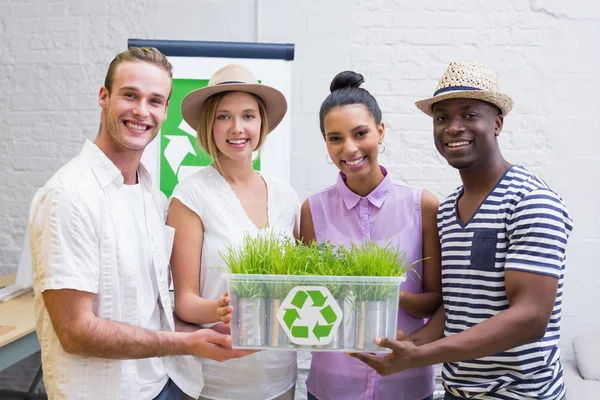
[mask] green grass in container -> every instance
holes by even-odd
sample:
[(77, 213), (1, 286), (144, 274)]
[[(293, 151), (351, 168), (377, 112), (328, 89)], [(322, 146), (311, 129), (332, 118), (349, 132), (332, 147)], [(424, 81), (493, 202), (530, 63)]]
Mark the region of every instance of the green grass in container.
[[(284, 237), (273, 232), (256, 236), (245, 236), (242, 246), (228, 249), (223, 257), (229, 268), (230, 274), (256, 274), (290, 276), (301, 276), (305, 275), (316, 276), (396, 277), (401, 276), (415, 263), (406, 265), (406, 253), (389, 243), (383, 246), (370, 242), (350, 246), (334, 245), (329, 242), (313, 243), (307, 246), (293, 239)], [(358, 301), (376, 301), (385, 300), (398, 290), (394, 284), (351, 284), (333, 281), (325, 282), (320, 283), (329, 289), (335, 299), (344, 298), (351, 289)], [(239, 297), (269, 297), (282, 300), (294, 286), (308, 283), (296, 281), (292, 283), (280, 280), (276, 283), (242, 282), (232, 280), (232, 286)]]
[[(353, 276), (368, 277), (399, 277), (404, 275), (413, 264), (406, 264), (406, 252), (402, 251), (396, 246), (390, 244), (389, 241), (385, 246), (380, 246), (373, 242), (365, 242), (361, 244), (344, 249), (348, 264), (352, 266), (349, 270)], [(397, 286), (392, 284), (377, 284), (367, 283), (361, 284), (357, 283), (352, 288), (356, 301), (385, 301), (390, 295), (395, 295), (398, 290)]]
[[(268, 254), (269, 260), (267, 267), (263, 272), (264, 274), (285, 276), (296, 275), (301, 275), (305, 267), (303, 263), (303, 258), (298, 256), (298, 247), (295, 240), (291, 239), (281, 239), (276, 236), (268, 239), (272, 242), (270, 249), (278, 249), (273, 251)], [(300, 283), (296, 282), (286, 282), (285, 278), (282, 279), (275, 282), (267, 282), (266, 284), (269, 297), (276, 299), (284, 299), (291, 290)]]
[[(229, 269), (229, 274), (243, 274), (247, 275), (260, 274), (266, 269), (265, 264), (268, 259), (269, 247), (271, 244), (267, 239), (261, 236), (255, 237), (249, 236), (245, 236), (242, 246), (238, 247), (229, 247), (222, 256)], [(243, 278), (231, 277), (231, 286), (236, 295), (240, 298), (263, 298), (267, 297), (267, 292), (265, 284), (261, 282), (246, 280)]]
[[(325, 242), (317, 243), (313, 242), (310, 246), (305, 246), (304, 253), (306, 258), (307, 274), (317, 276), (340, 276), (338, 277), (348, 276), (350, 267), (344, 254), (338, 250), (343, 247), (333, 245), (329, 242)], [(349, 290), (349, 284), (343, 282), (329, 281), (321, 283), (327, 288), (335, 299), (341, 299), (345, 297)]]

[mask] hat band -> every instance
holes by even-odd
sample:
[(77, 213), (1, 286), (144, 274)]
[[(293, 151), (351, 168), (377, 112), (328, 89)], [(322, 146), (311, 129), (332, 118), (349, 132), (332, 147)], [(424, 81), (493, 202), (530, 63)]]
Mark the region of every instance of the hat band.
[(244, 84), (247, 82), (239, 81), (226, 81), (224, 82), (220, 82), (215, 84), (215, 86), (219, 85), (228, 84)]
[(467, 86), (451, 86), (443, 88), (442, 88), (436, 91), (433, 96), (437, 96), (444, 93), (458, 91), (474, 91), (483, 90), (480, 88), (473, 87)]

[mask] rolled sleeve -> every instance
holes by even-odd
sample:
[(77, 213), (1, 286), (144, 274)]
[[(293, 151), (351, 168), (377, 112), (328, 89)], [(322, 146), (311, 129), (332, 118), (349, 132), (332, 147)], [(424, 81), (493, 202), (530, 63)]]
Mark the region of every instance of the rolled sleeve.
[(32, 206), (29, 225), (34, 289), (39, 292), (47, 290), (72, 289), (94, 293), (98, 293), (100, 267), (99, 260), (99, 243), (97, 227), (92, 213), (76, 195), (64, 189), (51, 189), (40, 196), (39, 200)]
[(566, 254), (567, 240), (573, 228), (573, 223), (561, 199), (553, 191), (540, 189), (531, 192), (520, 201), (510, 219), (508, 232), (509, 244), (506, 259), (505, 269), (522, 271), (552, 276), (559, 279), (563, 273)]

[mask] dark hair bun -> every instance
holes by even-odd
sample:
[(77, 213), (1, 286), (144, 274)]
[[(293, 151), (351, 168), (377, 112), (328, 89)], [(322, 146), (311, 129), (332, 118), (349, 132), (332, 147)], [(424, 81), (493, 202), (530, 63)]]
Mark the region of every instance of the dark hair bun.
[(362, 83), (364, 83), (364, 77), (360, 74), (353, 71), (344, 71), (337, 74), (333, 79), (330, 86), (330, 91), (333, 92), (341, 89), (348, 88), (359, 88)]

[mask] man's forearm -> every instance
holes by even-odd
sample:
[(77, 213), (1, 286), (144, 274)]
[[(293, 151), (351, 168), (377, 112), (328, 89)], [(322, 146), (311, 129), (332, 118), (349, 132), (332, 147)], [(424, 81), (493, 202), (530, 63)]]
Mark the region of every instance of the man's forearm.
[(492, 355), (539, 339), (531, 328), (531, 320), (526, 313), (516, 308), (510, 308), (493, 317), (457, 334), (432, 342), (420, 345), (412, 365), (416, 367), (440, 363), (470, 360)]
[(445, 311), (443, 303), (424, 326), (414, 332), (408, 337), (418, 346), (433, 342), (442, 338), (444, 334), (445, 320)]
[(74, 330), (68, 340), (73, 343), (63, 344), (67, 352), (79, 355), (113, 359), (135, 359), (180, 354), (190, 354), (186, 339), (189, 334), (173, 332), (153, 331), (135, 327), (119, 322), (105, 320), (95, 317), (90, 321)]

